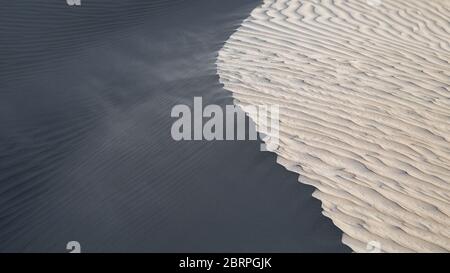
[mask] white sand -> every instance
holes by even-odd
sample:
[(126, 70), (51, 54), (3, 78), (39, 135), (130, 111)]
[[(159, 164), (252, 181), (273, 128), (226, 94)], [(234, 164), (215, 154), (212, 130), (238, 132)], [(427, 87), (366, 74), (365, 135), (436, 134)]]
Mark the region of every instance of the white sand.
[(450, 252), (450, 44), (450, 1), (446, 0), (290, 0), (265, 0), (230, 38), (220, 52), (217, 63), (220, 78), (226, 89), (231, 90), (239, 105), (277, 104), (281, 105), (280, 128), (280, 146), (276, 151), (279, 163), (300, 174), (299, 181), (312, 185), (317, 189), (313, 195), (321, 200), (324, 212), (344, 233), (343, 242), (357, 252), (366, 251), (367, 242), (378, 241), (385, 252)]

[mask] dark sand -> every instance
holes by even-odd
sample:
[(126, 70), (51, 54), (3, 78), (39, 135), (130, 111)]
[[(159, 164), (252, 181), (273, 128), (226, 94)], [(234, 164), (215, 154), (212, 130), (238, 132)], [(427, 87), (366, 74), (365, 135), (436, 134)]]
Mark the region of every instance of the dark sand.
[(63, 0), (24, 0), (2, 3), (0, 14), (0, 252), (66, 252), (66, 243), (73, 240), (80, 241), (83, 252), (146, 252), (267, 251), (271, 252), (330, 251), (349, 251), (340, 241), (342, 233), (321, 213), (320, 202), (311, 197), (312, 188), (297, 182), (297, 176), (276, 164), (274, 154), (259, 151), (259, 141), (205, 142), (174, 142), (170, 135), (170, 109), (178, 103), (192, 104), (193, 96), (203, 96), (204, 103), (232, 104), (231, 96), (218, 82), (214, 63), (219, 48), (259, 2), (254, 0), (192, 0), (178, 1), (124, 0), (116, 1), (84, 0), (81, 7), (68, 7)]

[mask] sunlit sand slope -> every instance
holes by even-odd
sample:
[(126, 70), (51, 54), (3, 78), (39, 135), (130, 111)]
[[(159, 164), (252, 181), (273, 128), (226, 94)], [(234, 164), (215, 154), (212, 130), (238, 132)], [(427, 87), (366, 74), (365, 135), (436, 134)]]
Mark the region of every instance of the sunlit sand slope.
[(281, 106), (280, 125), (280, 145), (275, 151), (278, 155), (278, 162), (290, 170), (300, 174), (298, 181), (312, 185), (317, 189), (313, 195), (322, 201), (324, 213), (344, 232), (343, 241), (355, 251), (366, 251), (367, 243), (376, 241), (384, 252), (404, 252), (411, 251), (450, 252), (450, 44), (450, 1), (442, 0), (351, 0), (347, 1), (315, 0), (265, 0), (230, 38), (220, 52), (217, 63), (220, 78), (226, 89), (232, 91), (238, 105), (277, 104)]

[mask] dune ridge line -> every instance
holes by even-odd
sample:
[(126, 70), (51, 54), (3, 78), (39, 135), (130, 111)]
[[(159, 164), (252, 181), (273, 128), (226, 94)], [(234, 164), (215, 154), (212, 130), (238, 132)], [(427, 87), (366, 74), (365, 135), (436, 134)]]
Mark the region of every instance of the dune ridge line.
[(264, 0), (229, 39), (220, 51), (217, 61), (217, 68), (221, 83), (232, 92), (236, 102), (239, 106), (280, 104), (279, 145), (274, 151), (278, 157), (277, 162), (300, 175), (298, 181), (314, 186), (316, 190), (313, 195), (322, 202), (323, 214), (331, 219), (344, 233), (342, 241), (357, 252), (366, 252), (369, 242), (379, 242), (381, 252), (450, 252), (450, 5), (450, 1), (442, 0), (302, 0)]

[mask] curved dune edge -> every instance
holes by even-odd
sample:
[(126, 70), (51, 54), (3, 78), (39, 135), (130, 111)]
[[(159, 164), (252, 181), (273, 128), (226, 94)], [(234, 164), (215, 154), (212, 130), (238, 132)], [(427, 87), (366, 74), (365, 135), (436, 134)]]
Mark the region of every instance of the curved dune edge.
[(218, 74), (226, 89), (232, 91), (238, 106), (280, 104), (280, 142), (277, 150), (278, 162), (290, 170), (300, 174), (299, 181), (316, 187), (314, 196), (322, 202), (323, 214), (330, 218), (343, 232), (343, 242), (357, 252), (364, 252), (368, 243), (372, 241), (379, 242), (382, 252), (450, 252), (450, 22), (450, 1), (442, 0), (264, 0), (263, 4), (252, 12), (219, 52), (217, 63)]

